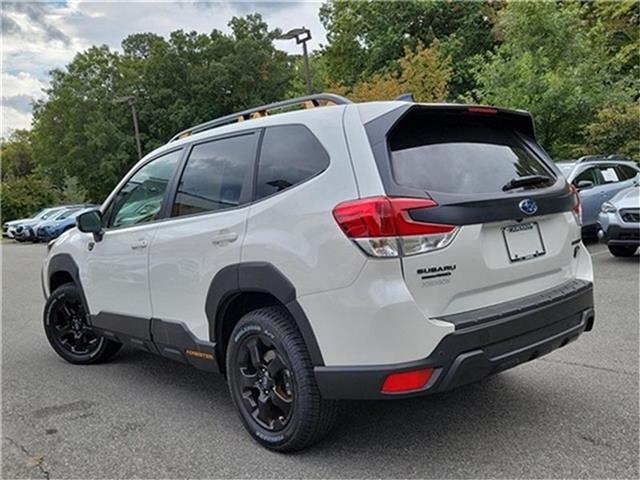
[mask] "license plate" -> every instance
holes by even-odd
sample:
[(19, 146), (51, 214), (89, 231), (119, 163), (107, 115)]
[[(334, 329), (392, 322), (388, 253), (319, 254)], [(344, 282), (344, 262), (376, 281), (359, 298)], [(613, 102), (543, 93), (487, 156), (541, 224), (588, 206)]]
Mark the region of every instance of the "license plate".
[(505, 241), (506, 247), (510, 260), (513, 262), (521, 261), (541, 256), (546, 253), (539, 227), (536, 222), (511, 225), (503, 228), (503, 234)]

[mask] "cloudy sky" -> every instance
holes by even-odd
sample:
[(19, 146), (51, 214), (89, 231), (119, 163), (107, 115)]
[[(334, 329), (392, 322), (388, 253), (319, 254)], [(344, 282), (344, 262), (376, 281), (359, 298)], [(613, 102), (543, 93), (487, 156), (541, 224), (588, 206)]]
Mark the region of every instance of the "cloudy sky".
[[(29, 127), (31, 120), (31, 102), (44, 96), (42, 90), (48, 84), (48, 70), (65, 66), (76, 53), (96, 44), (104, 44), (119, 50), (121, 40), (130, 33), (149, 32), (165, 35), (176, 29), (209, 33), (214, 28), (228, 32), (227, 24), (231, 17), (256, 12), (261, 13), (271, 28), (278, 27), (285, 31), (291, 28), (305, 26), (311, 30), (313, 38), (309, 45), (313, 50), (325, 42), (325, 33), (317, 15), (321, 2), (285, 1), (273, 2), (257, 0), (208, 3), (189, 1), (160, 2), (138, 1), (119, 1), (103, 2), (72, 0), (57, 2), (24, 2), (8, 3), (3, 0), (1, 16), (2, 38), (2, 62), (1, 85), (2, 124), (0, 134), (4, 136), (14, 129)], [(299, 48), (294, 41), (279, 41), (276, 46), (290, 52), (298, 52)]]

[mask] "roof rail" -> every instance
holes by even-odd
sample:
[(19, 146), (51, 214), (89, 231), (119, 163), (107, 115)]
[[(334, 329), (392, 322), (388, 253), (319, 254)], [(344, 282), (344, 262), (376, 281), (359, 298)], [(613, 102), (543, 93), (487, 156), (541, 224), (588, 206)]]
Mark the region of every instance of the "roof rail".
[(582, 163), (592, 161), (605, 160), (605, 157), (602, 155), (586, 155), (581, 157), (575, 162), (578, 163)]
[(394, 101), (400, 101), (409, 102), (413, 103), (415, 101), (412, 93), (411, 92), (407, 92), (395, 98)]
[(234, 113), (212, 120), (202, 123), (180, 132), (172, 137), (169, 142), (172, 142), (185, 137), (221, 126), (255, 118), (266, 116), (268, 111), (298, 105), (306, 105), (307, 108), (321, 106), (320, 102), (325, 102), (328, 104), (340, 105), (353, 103), (349, 99), (335, 94), (327, 93), (321, 93), (272, 103)]

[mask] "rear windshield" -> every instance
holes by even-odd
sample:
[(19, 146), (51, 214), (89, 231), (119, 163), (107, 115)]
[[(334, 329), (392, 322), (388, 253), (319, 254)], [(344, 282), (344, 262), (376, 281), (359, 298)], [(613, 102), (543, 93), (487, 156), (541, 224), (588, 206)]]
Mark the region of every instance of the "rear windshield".
[[(392, 171), (397, 184), (425, 190), (457, 194), (501, 192), (508, 182), (523, 176), (539, 175), (556, 178), (514, 132), (504, 125), (471, 117), (441, 115), (437, 117), (424, 115), (416, 116), (408, 115), (394, 129), (389, 137)], [(549, 184), (539, 184), (525, 188), (545, 188)]]

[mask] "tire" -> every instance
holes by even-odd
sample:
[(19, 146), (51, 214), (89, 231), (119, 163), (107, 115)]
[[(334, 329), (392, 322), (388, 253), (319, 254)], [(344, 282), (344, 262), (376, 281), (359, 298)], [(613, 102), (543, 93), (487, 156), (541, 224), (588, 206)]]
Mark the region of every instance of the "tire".
[(619, 257), (630, 257), (634, 255), (638, 247), (633, 246), (615, 245), (609, 245), (608, 248), (612, 255)]
[[(335, 423), (339, 406), (337, 401), (323, 399), (317, 386), (310, 357), (303, 340), (287, 310), (282, 307), (267, 307), (250, 312), (243, 317), (234, 328), (227, 345), (226, 365), (227, 377), (231, 396), (246, 429), (256, 441), (268, 449), (281, 452), (299, 451), (312, 445), (326, 436)], [(256, 366), (256, 359), (262, 360), (262, 374)], [(269, 416), (274, 416), (273, 420), (268, 423)], [(270, 401), (271, 407), (265, 406)]]
[(84, 365), (105, 362), (118, 352), (122, 344), (98, 335), (88, 328), (86, 322), (86, 314), (78, 288), (72, 283), (67, 283), (54, 290), (49, 297), (45, 305), (43, 318), (45, 332), (50, 345), (59, 356), (70, 363)]

